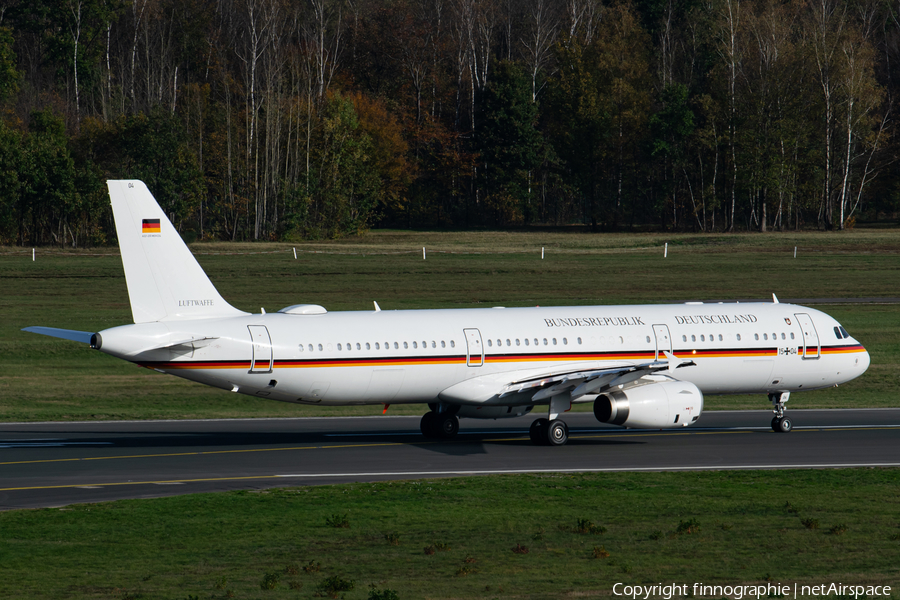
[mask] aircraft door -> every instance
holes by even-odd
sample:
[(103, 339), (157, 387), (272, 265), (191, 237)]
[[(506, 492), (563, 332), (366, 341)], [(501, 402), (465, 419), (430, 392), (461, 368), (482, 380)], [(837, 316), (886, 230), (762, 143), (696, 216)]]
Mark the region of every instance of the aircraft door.
[(248, 327), (252, 342), (252, 355), (250, 373), (266, 373), (272, 371), (273, 353), (270, 335), (266, 327), (261, 325), (249, 325)]
[(464, 329), (467, 348), (467, 366), (472, 367), (478, 367), (483, 365), (484, 361), (483, 347), (481, 335), (479, 329)]
[(653, 325), (654, 334), (656, 341), (656, 353), (655, 360), (659, 360), (661, 354), (665, 352), (672, 352), (673, 348), (670, 333), (667, 325), (663, 324)]
[(801, 332), (803, 342), (802, 357), (805, 359), (815, 359), (819, 358), (820, 352), (820, 348), (819, 339), (814, 325), (809, 315), (804, 313), (794, 314), (798, 322)]

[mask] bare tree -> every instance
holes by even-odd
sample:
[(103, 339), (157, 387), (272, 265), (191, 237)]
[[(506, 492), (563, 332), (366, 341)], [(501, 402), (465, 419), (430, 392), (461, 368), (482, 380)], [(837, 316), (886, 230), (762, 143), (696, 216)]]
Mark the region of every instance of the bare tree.
[(551, 48), (556, 39), (560, 21), (560, 17), (555, 10), (555, 5), (548, 0), (529, 0), (526, 10), (527, 24), (527, 35), (522, 41), (525, 51), (525, 55), (531, 77), (532, 101), (536, 101), (539, 90), (537, 83), (540, 72), (545, 68), (551, 56)]

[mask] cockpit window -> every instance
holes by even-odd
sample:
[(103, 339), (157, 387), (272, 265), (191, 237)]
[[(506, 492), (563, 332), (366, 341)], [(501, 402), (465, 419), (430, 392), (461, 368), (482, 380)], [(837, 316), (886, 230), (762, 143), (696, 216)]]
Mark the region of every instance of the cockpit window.
[(844, 338), (848, 338), (850, 337), (848, 333), (845, 328), (842, 327), (844, 326), (839, 326), (839, 329), (843, 335)]
[(835, 326), (834, 328), (834, 332), (836, 336), (839, 341), (843, 337), (841, 332), (839, 326)]

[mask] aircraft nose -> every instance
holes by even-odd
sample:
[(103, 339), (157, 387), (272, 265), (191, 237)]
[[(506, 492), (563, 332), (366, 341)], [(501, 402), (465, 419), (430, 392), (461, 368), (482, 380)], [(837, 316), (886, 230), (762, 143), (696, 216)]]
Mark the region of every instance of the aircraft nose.
[(859, 354), (858, 358), (858, 362), (856, 366), (859, 370), (860, 375), (867, 370), (870, 364), (870, 355), (864, 348), (863, 351)]

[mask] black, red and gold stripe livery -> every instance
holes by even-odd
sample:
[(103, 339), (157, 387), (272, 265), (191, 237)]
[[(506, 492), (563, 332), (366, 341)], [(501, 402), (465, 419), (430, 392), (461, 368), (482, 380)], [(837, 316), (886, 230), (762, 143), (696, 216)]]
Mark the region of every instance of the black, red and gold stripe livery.
[(142, 219), (142, 233), (146, 234), (151, 233), (160, 233), (160, 219)]
[(859, 344), (850, 344), (852, 345), (834, 346), (827, 347), (823, 346), (821, 349), (821, 354), (826, 355), (849, 354), (854, 353), (865, 352), (865, 348)]
[[(438, 356), (403, 356), (379, 358), (365, 357), (332, 358), (324, 359), (275, 359), (274, 369), (296, 369), (342, 367), (368, 367), (372, 368), (398, 366), (464, 365), (467, 361), (466, 355), (442, 355)], [(514, 354), (486, 354), (483, 361), (487, 365), (497, 365), (517, 363), (623, 361), (651, 361), (657, 358), (654, 352), (642, 351), (610, 351), (606, 352), (581, 352)], [(673, 354), (678, 358), (773, 358), (779, 355), (778, 348), (760, 348), (676, 349)], [(191, 369), (235, 369), (250, 370), (251, 360), (194, 361), (141, 362), (141, 366), (162, 370)], [(840, 346), (822, 346), (820, 352), (823, 356), (864, 352), (864, 347), (858, 344)], [(802, 353), (803, 347), (797, 347), (797, 354)]]

